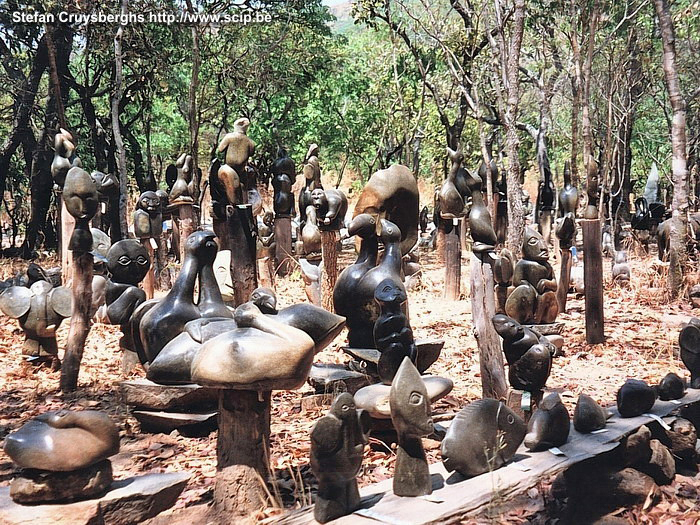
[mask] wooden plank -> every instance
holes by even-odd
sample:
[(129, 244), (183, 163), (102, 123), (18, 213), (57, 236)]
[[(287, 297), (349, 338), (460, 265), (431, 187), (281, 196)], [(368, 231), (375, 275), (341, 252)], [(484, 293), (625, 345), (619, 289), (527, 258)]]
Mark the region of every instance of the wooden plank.
[[(466, 480), (458, 474), (446, 472), (441, 462), (430, 465), (433, 482), (433, 492), (430, 496), (419, 498), (404, 498), (395, 496), (391, 491), (392, 483), (391, 479), (361, 489), (362, 508), (353, 514), (334, 521), (337, 525), (365, 523), (364, 518), (369, 518), (375, 523), (416, 525), (449, 523), (458, 518), (479, 512), (495, 498), (502, 502), (534, 486), (544, 477), (555, 475), (574, 464), (612, 450), (618, 446), (620, 441), (643, 425), (655, 421), (650, 417), (620, 418), (615, 407), (610, 407), (614, 414), (606, 426), (606, 432), (595, 434), (580, 434), (572, 428), (568, 442), (558, 448), (566, 455), (558, 456), (548, 451), (532, 453), (521, 446), (512, 462), (500, 469)], [(650, 413), (663, 418), (681, 407), (700, 402), (700, 390), (690, 390), (678, 404), (673, 402), (657, 401)], [(277, 522), (289, 525), (314, 524), (312, 506), (288, 514)]]

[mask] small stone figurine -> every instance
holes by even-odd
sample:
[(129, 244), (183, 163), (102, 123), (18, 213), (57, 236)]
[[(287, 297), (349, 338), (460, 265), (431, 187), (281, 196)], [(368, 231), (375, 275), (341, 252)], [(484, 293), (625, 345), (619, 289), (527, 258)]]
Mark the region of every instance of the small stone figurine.
[(134, 233), (137, 238), (158, 238), (162, 233), (162, 219), (160, 198), (154, 191), (147, 191), (141, 194), (137, 202), (137, 207), (133, 215)]
[(88, 252), (92, 250), (92, 236), (90, 229), (89, 222), (97, 211), (99, 204), (97, 188), (96, 184), (88, 172), (79, 167), (72, 167), (65, 178), (63, 197), (67, 211), (76, 219), (74, 230), (69, 242), (69, 249), (78, 252)]
[(187, 155), (183, 153), (178, 159), (175, 164), (177, 171), (177, 178), (174, 183), (170, 192), (169, 197), (170, 201), (182, 203), (185, 202), (193, 202), (193, 199), (191, 189), (191, 184), (193, 180), (192, 169), (193, 159), (191, 155)]
[(272, 173), (273, 175), (272, 184), (274, 191), (273, 203), (276, 217), (288, 217), (295, 214), (294, 205), (294, 196), (292, 190), (296, 177), (294, 161), (288, 155), (286, 150), (280, 147), (277, 152), (278, 156), (272, 167)]
[(391, 384), (404, 358), (408, 357), (414, 364), (416, 360), (416, 348), (411, 328), (407, 317), (402, 311), (402, 306), (407, 300), (406, 292), (390, 278), (379, 283), (375, 290), (374, 297), (381, 309), (379, 317), (375, 323), (373, 332), (376, 347), (381, 353), (377, 367), (380, 378), (384, 384)]
[(528, 432), (525, 437), (524, 443), (527, 448), (532, 451), (539, 451), (563, 445), (568, 439), (570, 428), (570, 418), (567, 410), (557, 393), (550, 393), (543, 400), (533, 414), (528, 424)]
[(311, 197), (313, 206), (316, 208), (318, 215), (318, 226), (320, 230), (327, 231), (338, 230), (343, 227), (345, 217), (348, 207), (348, 203), (347, 198), (343, 192), (333, 188), (325, 190), (318, 188), (312, 191)]
[(313, 205), (311, 197), (312, 192), (316, 189), (323, 189), (321, 178), (320, 166), (318, 156), (319, 152), (319, 148), (317, 144), (311, 144), (306, 156), (303, 167), (303, 173), (305, 181), (304, 187), (299, 193), (298, 201), (301, 227), (303, 228), (305, 224), (308, 207)]
[(353, 397), (350, 393), (342, 393), (335, 400), (328, 414), (317, 421), (311, 432), (311, 467), (319, 482), (319, 488), (314, 510), (314, 518), (322, 524), (351, 513), (359, 507), (360, 499), (356, 477), (361, 466), (364, 448), (368, 441), (368, 423), (366, 411), (357, 411)]
[(548, 248), (542, 236), (532, 228), (526, 227), (522, 250), (523, 258), (516, 263), (513, 276), (513, 284), (515, 288), (509, 295), (505, 305), (506, 314), (521, 323), (545, 324), (554, 322), (559, 312), (559, 308), (556, 296), (557, 284), (552, 267), (548, 261)]
[(389, 399), (392, 422), (398, 437), (398, 445), (393, 484), (393, 491), (396, 495), (413, 497), (430, 494), (432, 487), (429, 469), (421, 437), (433, 434), (434, 428), (430, 413), (430, 404), (426, 388), (418, 371), (409, 358), (405, 357), (392, 383)]
[(57, 187), (62, 188), (64, 184), (68, 171), (73, 167), (81, 167), (82, 165), (79, 157), (75, 154), (76, 146), (75, 140), (70, 132), (60, 127), (60, 131), (55, 135), (54, 144), (55, 154), (51, 166), (51, 175)]

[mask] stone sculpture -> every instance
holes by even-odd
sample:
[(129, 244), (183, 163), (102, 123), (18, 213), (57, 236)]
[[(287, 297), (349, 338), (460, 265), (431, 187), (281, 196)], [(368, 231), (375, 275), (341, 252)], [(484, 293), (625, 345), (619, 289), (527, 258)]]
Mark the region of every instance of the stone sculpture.
[(312, 205), (316, 208), (317, 212), (318, 228), (323, 231), (337, 231), (344, 225), (343, 221), (347, 212), (348, 206), (347, 198), (343, 192), (333, 188), (326, 190), (319, 188), (313, 190), (311, 195)]
[(258, 225), (257, 248), (257, 258), (271, 257), (271, 258), (275, 256), (276, 247), (274, 231), (274, 214), (270, 211), (266, 211), (261, 218), (257, 218)]
[(459, 177), (460, 170), (465, 171), (461, 166), (464, 157), (461, 152), (452, 150), (448, 146), (447, 151), (451, 164), (449, 172), (438, 193), (440, 216), (445, 219), (458, 218), (463, 217), (465, 213), (465, 200), (468, 192), (468, 188), (462, 184)]
[(532, 451), (539, 451), (563, 445), (567, 441), (570, 429), (570, 420), (568, 412), (557, 393), (551, 393), (544, 398), (533, 414), (528, 424), (528, 431), (524, 439), (524, 443), (527, 448)]
[(353, 218), (361, 214), (369, 214), (378, 219), (385, 219), (397, 225), (402, 232), (401, 243), (401, 250), (404, 255), (410, 252), (416, 243), (418, 238), (419, 206), (419, 194), (417, 182), (412, 172), (408, 167), (396, 164), (374, 173), (364, 187), (353, 212)]
[(303, 168), (303, 173), (305, 181), (304, 188), (300, 191), (298, 201), (299, 205), (300, 221), (302, 229), (305, 225), (308, 209), (308, 207), (313, 205), (311, 194), (316, 189), (323, 189), (321, 178), (320, 166), (318, 158), (319, 148), (317, 144), (311, 144), (307, 153)]
[(581, 433), (589, 433), (604, 428), (608, 419), (613, 415), (610, 411), (601, 407), (591, 396), (584, 394), (580, 394), (575, 409), (573, 419), (574, 428)]
[(689, 321), (681, 330), (679, 337), (680, 355), (684, 364), (691, 374), (690, 387), (696, 389), (700, 388), (700, 319), (693, 317)]
[(106, 233), (99, 229), (94, 227), (89, 229), (92, 237), (92, 252), (95, 259), (95, 267), (99, 263), (106, 263), (107, 254), (111, 246), (111, 239)]
[(629, 378), (617, 392), (617, 407), (621, 417), (635, 417), (643, 414), (649, 411), (653, 406), (656, 399), (656, 391), (643, 381)]
[(419, 214), (419, 229), (421, 234), (427, 233), (430, 212), (427, 206), (424, 206), (421, 210)]
[(93, 171), (90, 175), (96, 185), (100, 202), (107, 202), (119, 194), (119, 178), (114, 174), (108, 173), (108, 174), (98, 171)]
[(294, 196), (292, 192), (292, 187), (296, 179), (295, 165), (293, 160), (288, 156), (287, 151), (283, 148), (279, 148), (277, 153), (278, 157), (272, 165), (272, 184), (274, 192), (273, 202), (276, 217), (289, 217), (295, 214), (294, 205)]
[(313, 304), (319, 306), (321, 305), (321, 267), (310, 262), (305, 258), (300, 258), (299, 262), (302, 278), (305, 284), (305, 292), (308, 300)]
[(173, 185), (169, 195), (169, 200), (174, 203), (180, 204), (181, 203), (193, 202), (192, 183), (194, 181), (192, 172), (193, 168), (193, 159), (191, 155), (187, 155), (183, 153), (178, 159), (175, 164), (177, 171), (177, 178)]
[(631, 224), (633, 229), (639, 231), (648, 231), (650, 228), (651, 215), (649, 210), (649, 206), (646, 199), (644, 197), (640, 197), (635, 200), (635, 212), (631, 219)]
[(430, 412), (428, 393), (419, 373), (407, 356), (397, 372), (391, 387), (389, 398), (392, 422), (398, 437), (398, 443), (393, 484), (393, 492), (398, 496), (418, 496), (431, 494), (432, 487), (426, 455), (420, 437), (431, 435), (434, 430)]
[(54, 146), (55, 154), (51, 166), (51, 174), (56, 186), (62, 188), (69, 170), (74, 167), (82, 167), (80, 159), (76, 154), (76, 142), (71, 133), (61, 127), (59, 131), (54, 138)]
[(577, 188), (571, 184), (571, 173), (569, 161), (566, 161), (564, 167), (564, 187), (560, 190), (558, 198), (559, 206), (559, 217), (564, 216), (568, 213), (572, 213), (575, 217), (578, 208), (579, 200), (579, 193)]
[(552, 267), (548, 261), (548, 248), (542, 236), (532, 228), (526, 227), (522, 250), (523, 258), (516, 263), (513, 276), (513, 283), (514, 289), (509, 295), (505, 305), (506, 314), (522, 323), (546, 324), (554, 322), (559, 312), (559, 308), (556, 296), (557, 284)]
[(25, 341), (23, 347), (23, 354), (37, 359), (37, 361), (50, 360), (55, 368), (61, 365), (57, 355), (58, 349), (56, 337), (56, 332), (63, 320), (71, 316), (72, 306), (71, 290), (63, 287), (53, 287), (51, 283), (42, 280), (36, 282), (29, 288), (18, 286), (10, 287), (0, 294), (0, 311), (8, 317), (17, 319), (25, 335)]
[(76, 219), (75, 226), (68, 245), (70, 250), (78, 252), (88, 252), (92, 250), (92, 236), (90, 229), (89, 222), (97, 211), (99, 203), (96, 184), (87, 172), (79, 167), (73, 167), (67, 172), (63, 189), (63, 198), (67, 211)]
[(546, 242), (549, 243), (551, 232), (551, 222), (555, 211), (557, 195), (556, 189), (552, 181), (552, 175), (548, 160), (545, 156), (541, 165), (541, 172), (542, 178), (539, 183), (535, 217), (538, 225), (538, 229), (545, 239)]
[(407, 318), (401, 309), (407, 299), (406, 292), (391, 279), (386, 279), (379, 283), (375, 290), (374, 297), (380, 307), (380, 314), (375, 323), (373, 333), (376, 348), (381, 352), (377, 367), (380, 378), (384, 384), (391, 384), (404, 358), (408, 357), (414, 364), (416, 360), (416, 348), (411, 328)]
[(573, 246), (575, 242), (577, 229), (574, 215), (572, 212), (568, 212), (558, 219), (557, 219), (555, 227), (555, 233), (559, 241), (560, 246), (562, 250), (568, 250)]
[(471, 477), (495, 470), (501, 467), (512, 459), (524, 438), (527, 428), (523, 420), (501, 401), (493, 399), (481, 399), (469, 404), (456, 415), (442, 441), (441, 450), (442, 460), (447, 472), (456, 471), (466, 477)]
[(308, 259), (315, 260), (319, 260), (321, 256), (321, 234), (318, 226), (316, 209), (313, 205), (309, 205), (306, 210), (305, 217), (305, 221), (301, 233), (304, 253)]
[(659, 398), (664, 401), (680, 399), (685, 396), (685, 390), (686, 386), (684, 381), (676, 373), (668, 373), (659, 383), (655, 388), (656, 391)]
[(225, 135), (219, 144), (217, 149), (217, 153), (225, 151), (225, 164), (234, 170), (238, 177), (243, 177), (248, 160), (255, 153), (255, 143), (247, 136), (247, 132), (250, 125), (249, 119), (243, 117), (238, 119), (234, 123), (234, 131)]
[(629, 285), (631, 277), (631, 273), (627, 259), (627, 255), (625, 251), (621, 250), (614, 253), (616, 254), (612, 266), (612, 277), (614, 283), (624, 287)]
[(133, 216), (133, 224), (135, 236), (140, 239), (147, 238), (158, 238), (162, 233), (162, 208), (159, 196), (154, 191), (146, 191), (140, 195)]
[(146, 300), (146, 294), (138, 286), (150, 269), (150, 261), (146, 249), (140, 242), (133, 239), (124, 239), (112, 245), (107, 255), (107, 265), (110, 277), (106, 285), (105, 298), (107, 309), (107, 317), (112, 324), (124, 325), (129, 322), (131, 316), (138, 306)]
[(311, 467), (319, 483), (318, 493), (314, 508), (314, 518), (322, 524), (351, 513), (360, 506), (360, 498), (356, 478), (362, 463), (364, 447), (368, 442), (368, 424), (365, 411), (357, 411), (352, 394), (342, 392), (335, 400), (328, 414), (318, 420), (311, 431)]
[(470, 178), (470, 186), (472, 202), (470, 207), (468, 219), (473, 245), (472, 249), (475, 254), (481, 254), (493, 251), (497, 242), (496, 234), (491, 221), (491, 216), (489, 211), (483, 200), (482, 187), (482, 179), (478, 176)]

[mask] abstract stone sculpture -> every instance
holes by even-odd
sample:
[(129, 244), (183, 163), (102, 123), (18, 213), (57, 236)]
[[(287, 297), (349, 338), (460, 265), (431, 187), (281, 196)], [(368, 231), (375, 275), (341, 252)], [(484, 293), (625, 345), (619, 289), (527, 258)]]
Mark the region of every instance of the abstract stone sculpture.
[(557, 393), (551, 393), (544, 398), (533, 414), (528, 424), (528, 432), (525, 437), (524, 443), (527, 448), (532, 451), (539, 451), (563, 445), (567, 441), (570, 429), (570, 420), (568, 412)]
[(416, 360), (416, 348), (411, 328), (407, 318), (401, 309), (407, 298), (405, 290), (399, 288), (392, 279), (385, 279), (376, 287), (374, 297), (380, 307), (380, 314), (374, 326), (373, 334), (376, 348), (381, 352), (377, 367), (380, 378), (384, 384), (391, 384), (403, 360), (407, 356), (414, 364)]
[(23, 354), (33, 357), (51, 359), (56, 367), (59, 363), (57, 355), (58, 349), (56, 337), (56, 332), (64, 318), (71, 317), (72, 305), (71, 290), (63, 287), (53, 287), (51, 283), (42, 280), (36, 282), (29, 288), (14, 286), (7, 289), (0, 295), (0, 311), (8, 317), (18, 319), (19, 323), (25, 334), (25, 341), (23, 347)]
[(318, 493), (314, 508), (314, 518), (322, 524), (351, 513), (359, 507), (360, 499), (356, 478), (362, 463), (364, 448), (368, 441), (368, 424), (365, 411), (357, 411), (352, 394), (342, 392), (335, 400), (328, 414), (318, 420), (311, 431), (311, 467), (319, 483)]
[(401, 250), (404, 255), (410, 252), (416, 243), (418, 238), (419, 204), (419, 194), (417, 182), (412, 172), (408, 167), (401, 165), (393, 165), (388, 168), (375, 172), (364, 187), (353, 212), (353, 218), (365, 213), (373, 216), (378, 219), (383, 218), (397, 225), (402, 232), (401, 243)]
[(636, 417), (649, 411), (654, 405), (656, 398), (656, 391), (643, 381), (629, 378), (617, 392), (617, 407), (621, 417)]
[(557, 219), (555, 227), (555, 233), (559, 241), (560, 246), (562, 250), (567, 250), (571, 248), (575, 241), (577, 229), (574, 214), (571, 212), (566, 212), (561, 218)]
[(417, 370), (407, 356), (397, 372), (391, 387), (389, 398), (392, 422), (398, 437), (398, 443), (393, 484), (393, 492), (398, 496), (418, 496), (430, 494), (433, 490), (426, 456), (420, 437), (431, 435), (434, 431), (433, 422), (430, 416), (430, 406), (426, 388)]
[(348, 207), (347, 198), (343, 192), (333, 188), (326, 190), (318, 188), (313, 190), (311, 195), (312, 205), (316, 208), (317, 212), (318, 226), (321, 231), (328, 231), (338, 230), (344, 225), (343, 223)]
[(137, 307), (146, 300), (146, 293), (137, 286), (143, 280), (150, 268), (150, 262), (146, 249), (140, 242), (133, 239), (124, 239), (112, 245), (107, 255), (107, 266), (111, 277), (106, 284), (105, 300), (107, 307), (107, 317), (112, 324), (126, 325)]
[(466, 171), (461, 167), (464, 157), (461, 152), (452, 150), (448, 146), (447, 151), (451, 164), (449, 172), (438, 193), (439, 208), (441, 217), (446, 219), (463, 217), (465, 213), (466, 198), (469, 190), (463, 182), (461, 171)]
[(493, 399), (481, 399), (469, 404), (456, 415), (442, 442), (441, 453), (443, 464), (448, 472), (456, 471), (466, 477), (473, 477), (499, 468), (511, 460), (524, 438), (527, 428), (523, 420), (501, 401)]
[(696, 389), (700, 388), (700, 319), (693, 317), (689, 321), (682, 329), (679, 336), (680, 355), (684, 364), (691, 374), (690, 387)]
[(55, 134), (54, 145), (55, 154), (51, 166), (51, 174), (55, 184), (60, 188), (63, 187), (68, 171), (73, 167), (78, 167), (82, 166), (80, 159), (75, 153), (76, 147), (76, 142), (71, 133), (61, 127), (59, 133)]
[(470, 186), (472, 202), (469, 212), (468, 220), (470, 228), (470, 234), (474, 243), (472, 248), (475, 254), (480, 254), (493, 251), (497, 242), (496, 234), (493, 227), (490, 213), (483, 200), (482, 187), (482, 181), (480, 176), (470, 178)]
[(575, 217), (578, 208), (579, 198), (579, 193), (577, 188), (571, 184), (571, 173), (569, 161), (566, 161), (564, 167), (564, 187), (560, 190), (558, 198), (559, 204), (559, 216), (564, 216), (568, 213), (572, 213)]
[(258, 233), (257, 258), (274, 257), (276, 249), (274, 230), (274, 213), (270, 211), (266, 211), (261, 218), (257, 217), (258, 227)]
[(548, 261), (548, 248), (542, 236), (532, 228), (526, 227), (522, 250), (523, 258), (516, 263), (513, 276), (513, 284), (515, 288), (509, 295), (505, 305), (506, 314), (522, 323), (546, 324), (554, 322), (559, 312), (559, 308), (556, 296), (557, 284), (552, 267)]
[(69, 249), (78, 252), (88, 252), (92, 250), (92, 235), (90, 231), (89, 222), (98, 210), (99, 202), (96, 183), (87, 172), (79, 167), (73, 167), (67, 172), (63, 189), (63, 199), (67, 210), (76, 220), (74, 229), (69, 242)]
[(659, 398), (664, 401), (680, 399), (685, 396), (685, 390), (686, 386), (684, 380), (674, 373), (668, 373), (659, 383), (655, 388), (656, 391)]
[(138, 238), (158, 238), (162, 233), (162, 208), (159, 196), (154, 191), (146, 191), (140, 195), (133, 216), (134, 235)]
[(294, 196), (292, 192), (292, 187), (296, 179), (295, 166), (294, 161), (288, 156), (287, 151), (283, 148), (279, 148), (277, 153), (278, 157), (272, 165), (272, 184), (274, 192), (273, 203), (276, 217), (288, 217), (294, 215)]
[(602, 407), (591, 397), (585, 394), (580, 394), (575, 409), (573, 419), (574, 428), (581, 433), (589, 433), (604, 428), (607, 420), (613, 415), (610, 411)]
[(316, 209), (312, 204), (306, 207), (305, 220), (301, 233), (304, 253), (308, 258), (315, 259), (320, 259), (321, 255), (321, 234), (318, 226)]
[(300, 191), (298, 200), (299, 206), (300, 222), (302, 229), (306, 223), (308, 207), (313, 205), (311, 195), (315, 189), (322, 189), (320, 166), (318, 158), (319, 148), (317, 144), (311, 144), (307, 153), (303, 168), (305, 183), (304, 188)]

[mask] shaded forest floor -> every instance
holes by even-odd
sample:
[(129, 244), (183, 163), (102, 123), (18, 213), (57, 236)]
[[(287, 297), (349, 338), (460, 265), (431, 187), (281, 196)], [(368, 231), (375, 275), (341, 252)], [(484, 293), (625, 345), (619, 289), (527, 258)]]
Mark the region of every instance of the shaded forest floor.
[[(184, 509), (210, 500), (216, 469), (216, 432), (204, 438), (186, 438), (175, 432), (171, 434), (141, 434), (137, 422), (121, 399), (118, 382), (124, 379), (118, 343), (119, 328), (96, 323), (88, 336), (80, 377), (80, 390), (74, 395), (62, 395), (58, 388), (60, 373), (26, 364), (20, 359), (23, 336), (15, 320), (1, 318), (0, 333), (0, 440), (31, 418), (46, 411), (67, 408), (85, 408), (106, 411), (119, 425), (122, 437), (121, 452), (112, 459), (116, 479), (149, 472), (186, 471), (192, 475), (188, 486), (167, 518), (169, 523), (196, 522), (197, 508)], [(555, 360), (547, 391), (558, 391), (571, 414), (579, 393), (587, 392), (603, 404), (614, 404), (616, 391), (628, 376), (655, 383), (670, 371), (689, 377), (678, 355), (677, 337), (680, 327), (693, 313), (687, 301), (663, 305), (665, 270), (653, 257), (630, 257), (633, 285), (627, 290), (611, 286), (610, 261), (605, 259), (605, 330), (608, 340), (602, 345), (587, 345), (584, 337), (584, 300), (570, 295), (568, 312), (558, 317), (564, 324), (565, 356)], [(433, 411), (438, 414), (456, 413), (462, 406), (481, 397), (478, 354), (473, 333), (468, 292), (468, 259), (463, 264), (463, 299), (449, 303), (441, 299), (443, 272), (432, 253), (424, 253), (422, 282), (409, 293), (411, 322), (417, 338), (438, 337), (446, 341), (442, 355), (428, 372), (453, 379), (455, 386), (451, 394), (437, 403)], [(309, 504), (316, 484), (309, 468), (309, 430), (328, 407), (301, 410), (302, 395), (313, 391), (308, 384), (296, 392), (273, 392), (271, 462), (276, 478), (272, 493), (277, 505), (291, 507)], [(664, 488), (662, 501), (649, 510), (623, 509), (619, 515), (631, 523), (692, 523), (699, 518), (700, 477), (690, 478), (678, 476), (673, 484)], [(545, 480), (540, 487), (530, 490), (501, 514), (485, 516), (482, 521), (504, 523), (556, 523)], [(368, 448), (359, 478), (361, 487), (392, 477), (394, 453), (375, 440)], [(276, 283), (280, 307), (306, 300), (300, 275), (298, 271)], [(316, 362), (343, 362), (350, 359), (338, 349), (345, 339), (342, 334), (331, 346), (317, 356)], [(12, 462), (0, 451), (0, 485), (7, 485), (12, 477)], [(425, 440), (430, 462), (439, 461), (439, 442)], [(19, 261), (4, 261), (0, 267), (4, 277), (19, 269)], [(258, 517), (269, 522), (281, 511), (272, 505)], [(68, 330), (67, 321), (59, 330), (59, 347), (63, 348)], [(341, 268), (355, 258), (346, 250), (342, 255)], [(140, 368), (127, 376), (131, 378), (144, 375)]]

